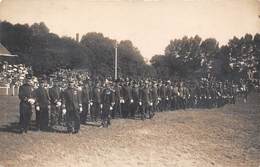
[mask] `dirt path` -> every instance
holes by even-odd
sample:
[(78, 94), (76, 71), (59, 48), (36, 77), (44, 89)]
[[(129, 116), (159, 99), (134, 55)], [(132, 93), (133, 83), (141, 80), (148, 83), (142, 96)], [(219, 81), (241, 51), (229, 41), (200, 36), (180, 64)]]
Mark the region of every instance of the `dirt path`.
[(218, 109), (202, 110), (183, 110), (171, 112), (157, 113), (154, 119), (145, 121), (135, 120), (124, 120), (120, 119), (112, 121), (112, 126), (106, 129), (89, 126), (82, 126), (80, 134), (72, 135), (59, 133), (41, 132), (30, 131), (28, 134), (22, 134), (15, 133), (15, 124), (9, 124), (18, 121), (18, 100), (14, 97), (0, 97), (1, 110), (0, 111), (0, 166), (9, 167), (18, 166), (32, 167), (30, 166), (44, 167), (83, 166), (93, 166), (97, 167), (104, 166), (112, 167), (119, 166), (140, 166), (155, 167), (159, 166), (180, 167), (209, 167), (213, 166), (220, 167), (260, 167), (260, 110), (259, 95), (251, 97), (248, 104), (230, 105)]

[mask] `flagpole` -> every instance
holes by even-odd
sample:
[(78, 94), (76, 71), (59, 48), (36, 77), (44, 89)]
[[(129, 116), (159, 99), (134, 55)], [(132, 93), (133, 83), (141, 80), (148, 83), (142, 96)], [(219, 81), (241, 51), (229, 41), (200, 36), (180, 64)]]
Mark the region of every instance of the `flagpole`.
[(117, 41), (115, 44), (115, 79), (116, 81), (118, 76), (117, 75), (117, 65), (118, 67), (117, 62), (118, 64), (117, 59)]

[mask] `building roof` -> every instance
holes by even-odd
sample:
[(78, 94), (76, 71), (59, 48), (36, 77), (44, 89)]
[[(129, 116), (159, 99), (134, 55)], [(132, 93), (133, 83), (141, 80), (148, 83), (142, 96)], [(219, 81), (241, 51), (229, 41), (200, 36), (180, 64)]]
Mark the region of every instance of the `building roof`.
[(0, 57), (4, 56), (13, 57), (18, 55), (12, 55), (0, 42)]

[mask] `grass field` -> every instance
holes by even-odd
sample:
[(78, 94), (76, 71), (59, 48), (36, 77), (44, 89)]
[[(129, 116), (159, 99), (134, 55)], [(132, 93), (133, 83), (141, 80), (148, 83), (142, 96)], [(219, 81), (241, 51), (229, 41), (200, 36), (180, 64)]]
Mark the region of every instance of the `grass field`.
[(80, 133), (75, 135), (62, 133), (44, 132), (31, 131), (27, 134), (21, 134), (17, 133), (17, 123), (19, 118), (18, 111), (18, 97), (0, 96), (0, 102), (1, 106), (0, 113), (0, 166), (9, 167), (30, 167), (34, 166), (39, 167), (59, 167), (68, 166), (72, 167), (76, 166), (85, 167), (93, 166), (97, 167), (104, 166), (112, 167), (119, 166), (140, 166), (155, 167), (159, 166), (178, 167), (238, 167), (260, 167), (260, 95), (254, 93), (249, 97), (248, 104), (241, 103), (234, 105), (227, 105), (221, 108), (215, 109), (195, 109), (181, 110), (170, 112), (157, 113), (153, 119), (143, 121), (139, 120), (123, 119), (112, 120), (112, 126), (107, 129), (100, 128), (92, 126), (82, 126)]

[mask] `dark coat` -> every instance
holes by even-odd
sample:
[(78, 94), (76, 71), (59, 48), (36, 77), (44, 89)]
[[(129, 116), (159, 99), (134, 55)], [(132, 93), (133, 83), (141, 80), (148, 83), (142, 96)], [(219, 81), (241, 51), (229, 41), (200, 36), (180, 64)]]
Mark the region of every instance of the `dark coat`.
[(77, 90), (73, 88), (67, 88), (63, 93), (62, 97), (63, 101), (64, 105), (65, 103), (66, 109), (66, 110), (70, 112), (73, 111), (71, 112), (79, 111), (80, 106), (78, 105), (81, 104), (80, 95), (78, 91), (79, 90)]
[(50, 101), (53, 105), (54, 104), (59, 100), (60, 100), (60, 97), (61, 91), (59, 87), (56, 86), (51, 88), (50, 87), (49, 92)]
[(22, 84), (24, 85), (20, 86), (19, 90), (19, 94), (18, 95), (19, 99), (23, 102), (27, 102), (27, 99), (32, 98), (33, 94), (32, 91), (33, 93), (33, 87), (31, 85), (27, 84)]
[(49, 95), (48, 90), (42, 87), (37, 88), (34, 92), (34, 95), (36, 99), (36, 104), (40, 106), (40, 108), (47, 108), (50, 103), (50, 99)]
[(94, 103), (98, 103), (101, 104), (101, 99), (102, 89), (98, 87), (94, 87), (93, 90), (93, 96), (92, 101), (93, 99)]
[(85, 85), (82, 89), (81, 96), (83, 105), (84, 104), (88, 104), (90, 100), (91, 95), (89, 94), (91, 94), (90, 87), (87, 85)]

